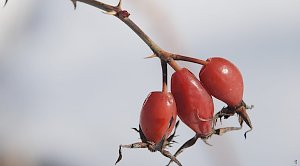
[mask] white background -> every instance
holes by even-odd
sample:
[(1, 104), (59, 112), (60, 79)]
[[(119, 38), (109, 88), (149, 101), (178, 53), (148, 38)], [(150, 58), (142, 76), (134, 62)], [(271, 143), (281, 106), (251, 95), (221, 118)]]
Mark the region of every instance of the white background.
[[(139, 142), (137, 133), (129, 128), (138, 127), (140, 107), (149, 92), (160, 90), (161, 86), (160, 64), (158, 59), (142, 59), (151, 54), (151, 50), (124, 24), (116, 18), (103, 14), (96, 8), (80, 3), (75, 12), (69, 0), (10, 0), (5, 8), (0, 8), (0, 160), (20, 160), (23, 166), (27, 162), (37, 162), (39, 166), (45, 165), (64, 166), (86, 166), (113, 165), (118, 155), (118, 145)], [(300, 132), (298, 128), (300, 124), (299, 96), (300, 92), (300, 0), (294, 0), (172, 0), (154, 0), (148, 1), (124, 0), (123, 7), (131, 13), (130, 17), (155, 41), (165, 50), (204, 59), (214, 56), (220, 56), (228, 59), (237, 65), (243, 74), (245, 85), (244, 99), (249, 104), (254, 104), (255, 108), (249, 112), (254, 128), (248, 135), (247, 141), (243, 138), (243, 134), (248, 128), (221, 136), (214, 136), (208, 141), (215, 146), (209, 147), (201, 141), (178, 157), (183, 165), (248, 166), (258, 165), (287, 166), (296, 165), (295, 160), (300, 160)], [(165, 165), (169, 160), (158, 153), (151, 153), (145, 149), (124, 149), (120, 166), (143, 165)], [(179, 143), (169, 150), (173, 153), (183, 143), (195, 134), (181, 122), (176, 139)], [(185, 63), (179, 63), (197, 74), (201, 66)], [(223, 126), (237, 126), (237, 120), (235, 116), (223, 123)], [(215, 99), (215, 110), (219, 110), (225, 105)], [(117, 4), (117, 0), (105, 0), (110, 4)]]

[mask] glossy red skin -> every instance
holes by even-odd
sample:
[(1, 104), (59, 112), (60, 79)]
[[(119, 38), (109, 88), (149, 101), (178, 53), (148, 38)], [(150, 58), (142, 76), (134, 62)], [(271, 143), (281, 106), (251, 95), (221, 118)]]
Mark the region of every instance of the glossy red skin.
[[(169, 136), (173, 129), (175, 124), (177, 115), (176, 104), (172, 94), (171, 93), (157, 92), (151, 92), (145, 100), (140, 114), (140, 125), (143, 132), (148, 141), (150, 141), (156, 143), (160, 142), (164, 135), (166, 134), (166, 138)], [(173, 117), (173, 121), (171, 127), (169, 128), (168, 129), (170, 122), (172, 115)]]
[(197, 136), (204, 138), (211, 135), (212, 131), (212, 121), (213, 117), (214, 109), (212, 98), (204, 88), (201, 84), (199, 80), (186, 68), (182, 68), (181, 70), (177, 71), (172, 75), (171, 82), (171, 91), (175, 99), (177, 107), (177, 113), (181, 120), (194, 131), (199, 135)]
[(234, 107), (239, 106), (241, 102), (243, 97), (243, 92), (244, 88), (242, 75), (241, 74), (239, 70), (234, 64), (227, 60), (223, 58), (218, 57), (215, 57), (207, 59), (208, 64), (204, 65), (200, 71), (199, 76), (200, 79), (206, 89), (211, 95), (224, 102), (230, 107)]

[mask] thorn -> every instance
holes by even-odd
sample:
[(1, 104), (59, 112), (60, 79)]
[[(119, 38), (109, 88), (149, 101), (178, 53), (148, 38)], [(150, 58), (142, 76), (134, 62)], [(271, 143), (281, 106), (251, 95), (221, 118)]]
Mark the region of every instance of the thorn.
[(103, 11), (102, 12), (102, 13), (110, 15), (116, 15), (117, 13), (117, 12), (113, 10), (111, 11), (107, 11), (109, 12)]
[(72, 2), (74, 6), (74, 10), (76, 10), (77, 6), (77, 1), (75, 0), (71, 0), (71, 2)]
[(146, 57), (143, 59), (148, 59), (157, 57), (157, 55), (156, 54), (152, 54), (152, 55)]
[(116, 7), (120, 9), (121, 9), (122, 4), (122, 0), (119, 0), (119, 2), (117, 6)]

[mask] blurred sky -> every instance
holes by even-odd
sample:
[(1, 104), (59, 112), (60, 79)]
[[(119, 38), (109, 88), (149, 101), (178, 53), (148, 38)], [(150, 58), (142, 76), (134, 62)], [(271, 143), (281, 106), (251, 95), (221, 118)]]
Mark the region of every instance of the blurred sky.
[[(160, 64), (158, 59), (145, 60), (144, 57), (151, 54), (151, 50), (124, 24), (117, 19), (102, 13), (96, 8), (80, 3), (75, 12), (70, 0), (53, 0), (49, 1), (31, 0), (10, 0), (5, 8), (0, 8), (0, 156), (11, 156), (40, 162), (39, 166), (45, 165), (60, 166), (84, 166), (113, 165), (118, 155), (118, 145), (138, 142), (138, 134), (129, 128), (138, 127), (140, 107), (149, 92), (160, 90), (161, 86)], [(254, 128), (245, 141), (243, 134), (248, 128), (221, 136), (214, 136), (208, 141), (215, 146), (209, 147), (199, 140), (195, 146), (185, 151), (178, 159), (185, 165), (192, 166), (198, 165), (227, 166), (251, 166), (255, 165), (290, 166), (296, 165), (295, 160), (300, 160), (300, 134), (298, 130), (300, 117), (299, 102), (300, 86), (300, 0), (251, 0), (246, 1), (236, 0), (153, 0), (149, 1), (131, 0), (123, 0), (124, 8), (131, 13), (130, 17), (155, 41), (165, 50), (204, 59), (214, 56), (219, 56), (229, 59), (239, 67), (244, 77), (245, 87), (244, 100), (249, 104), (254, 104), (255, 108), (249, 112)], [(144, 149), (138, 150), (124, 149), (120, 166), (139, 165), (165, 165), (169, 160), (158, 153), (151, 153)], [(195, 134), (182, 123), (178, 131), (177, 144), (170, 150), (173, 154), (179, 146)], [(201, 66), (180, 62), (197, 74)], [(238, 125), (235, 117), (223, 122), (223, 126), (234, 126)], [(225, 105), (215, 99), (215, 107), (218, 111)], [(110, 4), (117, 4), (117, 0), (104, 0)]]

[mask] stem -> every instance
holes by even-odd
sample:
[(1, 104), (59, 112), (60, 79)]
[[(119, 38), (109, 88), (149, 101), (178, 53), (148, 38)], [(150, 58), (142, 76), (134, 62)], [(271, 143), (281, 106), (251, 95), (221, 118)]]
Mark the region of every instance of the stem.
[(77, 1), (93, 6), (102, 10), (106, 12), (109, 14), (116, 16), (118, 18), (133, 30), (149, 47), (153, 52), (156, 56), (157, 56), (162, 60), (166, 62), (176, 71), (181, 69), (181, 67), (173, 60), (172, 55), (172, 54), (167, 52), (162, 49), (141, 30), (128, 16), (130, 15), (126, 10), (122, 10), (121, 7), (121, 0), (120, 0), (118, 5), (116, 6), (109, 5), (104, 3), (93, 0), (71, 0), (76, 8), (76, 3)]
[(71, 0), (74, 4), (76, 8), (76, 3), (77, 1), (88, 4), (89, 5), (93, 6), (107, 12), (114, 11), (118, 12), (118, 7), (109, 5), (98, 1), (92, 0)]
[(174, 60), (178, 60), (190, 62), (195, 63), (202, 65), (207, 65), (208, 63), (209, 62), (200, 59), (189, 57), (181, 55), (175, 54), (173, 54), (172, 57)]
[(167, 69), (167, 65), (166, 61), (161, 60), (162, 75), (162, 91), (163, 93), (167, 93), (168, 91), (167, 83), (168, 79), (167, 76), (168, 78)]
[(175, 71), (177, 71), (181, 70), (181, 68), (176, 62), (173, 58), (170, 58), (170, 62), (169, 60), (168, 63)]
[(128, 26), (143, 40), (149, 47), (154, 53), (160, 57), (161, 56), (165, 59), (169, 58), (164, 52), (154, 41), (150, 39), (150, 37), (141, 30), (130, 18), (126, 17), (117, 17)]

